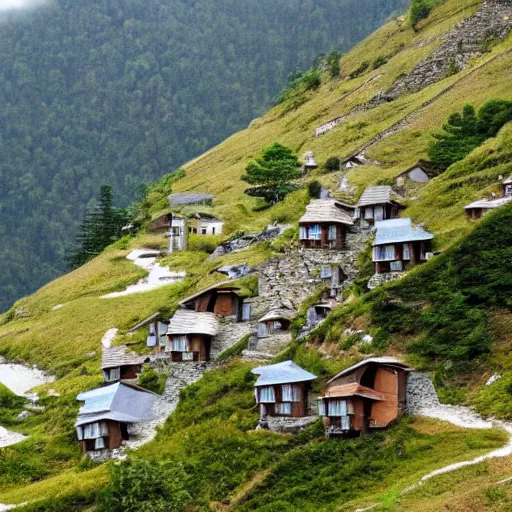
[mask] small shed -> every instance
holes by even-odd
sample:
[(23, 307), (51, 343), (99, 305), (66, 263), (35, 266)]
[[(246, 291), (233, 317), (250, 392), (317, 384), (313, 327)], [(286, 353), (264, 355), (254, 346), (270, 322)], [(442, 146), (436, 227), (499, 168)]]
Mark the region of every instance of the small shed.
[(209, 287), (194, 294), (183, 300), (179, 303), (181, 307), (198, 312), (209, 312), (222, 317), (230, 317), (238, 321), (250, 320), (247, 316), (248, 314), (250, 318), (250, 312), (244, 311), (243, 302), (243, 298), (238, 295), (240, 291), (240, 287), (235, 285), (230, 285), (223, 282)]
[(402, 272), (417, 265), (426, 261), (432, 257), (431, 248), (431, 242), (434, 237), (433, 233), (430, 233), (420, 226), (413, 226), (411, 218), (400, 218), (376, 222), (374, 229), (376, 235), (373, 244), (373, 248), (372, 259), (375, 265), (375, 270), (376, 274), (395, 272)]
[(303, 174), (307, 174), (318, 167), (318, 166), (315, 160), (313, 151), (306, 151), (304, 155), (304, 161), (302, 169), (303, 169)]
[(502, 190), (504, 197), (508, 197), (512, 196), (512, 175), (507, 178), (505, 178), (502, 182)]
[(254, 368), (251, 372), (259, 376), (255, 384), (255, 395), (256, 401), (260, 408), (260, 425), (265, 423), (266, 416), (302, 417), (308, 415), (310, 407), (309, 396), (312, 381), (316, 380), (317, 376), (305, 370), (290, 360), (276, 364)]
[(331, 436), (359, 434), (374, 429), (382, 429), (387, 427), (398, 419), (401, 414), (405, 412), (406, 400), (406, 380), (410, 367), (399, 359), (392, 357), (371, 357), (360, 362), (339, 373), (328, 382), (323, 394), (318, 400), (319, 414), (323, 417), (327, 435)]
[(397, 176), (397, 178), (403, 178), (408, 180), (414, 183), (427, 183), (430, 178), (430, 168), (424, 161), (419, 161), (418, 163), (410, 167)]
[(257, 337), (262, 338), (278, 333), (289, 331), (292, 319), (296, 316), (296, 312), (283, 308), (275, 308), (261, 318), (258, 322), (258, 326)]
[(128, 426), (132, 424), (151, 420), (155, 394), (136, 385), (123, 382), (119, 382), (114, 384), (79, 394), (76, 399), (86, 403), (81, 407), (75, 424), (78, 440), (81, 442), (84, 454), (100, 451), (112, 450), (120, 447), (124, 441), (129, 439)]
[(307, 319), (307, 327), (313, 327), (317, 325), (327, 318), (327, 317), (332, 310), (332, 304), (328, 303), (323, 303), (321, 304), (317, 304), (309, 308), (306, 315)]
[(222, 234), (223, 230), (224, 222), (218, 219), (213, 217), (196, 216), (189, 221), (189, 227), (188, 229), (190, 234), (207, 235), (218, 235)]
[(357, 220), (361, 227), (366, 227), (371, 225), (375, 222), (395, 218), (399, 216), (399, 211), (405, 207), (394, 200), (392, 186), (369, 186), (364, 191), (357, 205), (354, 215), (354, 219)]
[(470, 219), (479, 219), (486, 214), (491, 211), (510, 203), (512, 200), (512, 194), (507, 196), (506, 196), (495, 199), (482, 199), (474, 202), (465, 206), (466, 215)]
[(129, 351), (127, 345), (123, 345), (115, 347), (102, 348), (102, 364), (101, 368), (103, 374), (104, 382), (108, 383), (128, 379), (137, 379), (140, 374), (142, 369), (142, 364), (149, 358), (146, 356), (140, 356), (133, 352)]
[(204, 204), (211, 204), (214, 198), (214, 195), (205, 193), (192, 193), (177, 193), (169, 195), (168, 198), (171, 208), (180, 207), (191, 205)]
[(178, 309), (170, 321), (167, 331), (167, 342), (165, 350), (170, 356), (171, 361), (176, 362), (189, 362), (210, 361), (211, 340), (217, 335), (219, 329), (219, 323), (217, 317), (214, 313), (206, 312), (200, 312), (184, 309)]
[(145, 319), (138, 323), (128, 331), (128, 334), (133, 333), (143, 328), (148, 327), (147, 346), (153, 348), (162, 349), (166, 346), (167, 332), (169, 321), (161, 312), (157, 311)]
[(301, 246), (306, 249), (327, 249), (342, 250), (346, 245), (346, 236), (349, 226), (353, 226), (353, 221), (349, 214), (345, 211), (344, 205), (333, 199), (317, 199), (311, 201), (306, 208), (306, 212), (299, 221), (300, 237)]

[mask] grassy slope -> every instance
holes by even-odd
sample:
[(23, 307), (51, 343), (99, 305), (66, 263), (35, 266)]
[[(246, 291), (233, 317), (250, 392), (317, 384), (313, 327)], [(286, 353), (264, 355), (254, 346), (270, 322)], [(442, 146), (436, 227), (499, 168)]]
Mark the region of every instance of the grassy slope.
[[(450, 85), (456, 83), (452, 90), (413, 117), (407, 128), (373, 145), (368, 154), (384, 163), (382, 167), (361, 167), (350, 172), (350, 182), (360, 191), (364, 186), (394, 177), (425, 154), (430, 137), (454, 109), (462, 107), (469, 99), (477, 106), (494, 97), (511, 99), (512, 55), (506, 53), (512, 45), (509, 39), (475, 62), (473, 68), (500, 54), (500, 58), (482, 67), (465, 80), (471, 68), (418, 93), (354, 116), (331, 132), (317, 139), (313, 136), (315, 127), (364, 103), (429, 54), (441, 41), (445, 31), (475, 11), (480, 3), (474, 0), (448, 0), (414, 31), (402, 20), (392, 21), (344, 57), (341, 62), (343, 73), (348, 74), (370, 56), (385, 55), (389, 63), (354, 80), (324, 81), (323, 85), (298, 109), (285, 113), (286, 105), (278, 106), (249, 127), (185, 166), (188, 176), (172, 185), (174, 191), (198, 190), (217, 194), (213, 211), (225, 218), (229, 233), (241, 229), (253, 231), (275, 220), (294, 222), (302, 212), (307, 199), (302, 191), (296, 193), (283, 204), (263, 212), (252, 212), (253, 200), (243, 194), (246, 184), (239, 179), (247, 160), (265, 146), (277, 140), (301, 152), (314, 149), (317, 161), (322, 162), (332, 155), (345, 156), (376, 134), (398, 121)], [(44, 398), (49, 409), (18, 428), (32, 436), (31, 440), (3, 452), (6, 478), (0, 481), (0, 502), (18, 502), (95, 488), (105, 480), (105, 466), (77, 473), (78, 452), (70, 425), (78, 407), (73, 398), (78, 391), (91, 388), (98, 382), (100, 340), (106, 330), (115, 326), (123, 331), (157, 309), (172, 311), (180, 297), (222, 278), (208, 274), (217, 265), (244, 261), (259, 263), (272, 253), (268, 246), (256, 247), (250, 251), (208, 262), (204, 253), (189, 253), (166, 258), (165, 262), (173, 269), (186, 269), (190, 277), (184, 283), (167, 286), (153, 292), (111, 300), (99, 300), (99, 295), (121, 289), (140, 278), (143, 272), (123, 259), (130, 248), (142, 246), (161, 247), (166, 243), (162, 238), (142, 234), (136, 239), (119, 243), (82, 268), (53, 282), (18, 304), (28, 309), (31, 318), (13, 319), (12, 312), (0, 318), (0, 353), (40, 364), (57, 373), (60, 378), (52, 387), (62, 394), (61, 398)], [(407, 212), (436, 232), (439, 247), (446, 247), (472, 230), (474, 223), (465, 220), (461, 205), (487, 191), (495, 177), (508, 171), (507, 163), (493, 160), (493, 152), (503, 156), (509, 152), (512, 128), (506, 127), (496, 140), (490, 141), (466, 160), (426, 186)], [(250, 461), (237, 477), (215, 492), (218, 473), (212, 472), (201, 485), (203, 499), (223, 500), (256, 472), (268, 466), (289, 442), (271, 437), (260, 445), (258, 438), (248, 439), (253, 434), (241, 434), (254, 419), (254, 410), (244, 421), (237, 419), (244, 397), (233, 394), (233, 404), (226, 408), (235, 419), (224, 427), (231, 438), (241, 440), (262, 456), (256, 462)], [(162, 435), (160, 442), (145, 449), (148, 457), (157, 453), (163, 443), (166, 453), (181, 457), (189, 456), (188, 447), (172, 440), (186, 438), (186, 421), (179, 427), (179, 414)], [(433, 468), (451, 458), (452, 453), (440, 442), (439, 457), (427, 462)], [(150, 198), (152, 213), (165, 208), (164, 193)], [(27, 469), (17, 481), (8, 481), (14, 470), (14, 459)], [(340, 177), (336, 173), (318, 178), (324, 183), (335, 187)], [(503, 362), (506, 358), (506, 350), (497, 348), (495, 358)], [(455, 436), (464, 444), (472, 434), (459, 432)], [(399, 473), (413, 463), (397, 465)], [(481, 179), (472, 179), (476, 166)], [(497, 328), (507, 322), (496, 318)], [(60, 310), (51, 311), (58, 304), (65, 305)], [(418, 469), (425, 461), (419, 456)], [(332, 505), (343, 497), (333, 497)], [(214, 413), (222, 419), (224, 411)]]

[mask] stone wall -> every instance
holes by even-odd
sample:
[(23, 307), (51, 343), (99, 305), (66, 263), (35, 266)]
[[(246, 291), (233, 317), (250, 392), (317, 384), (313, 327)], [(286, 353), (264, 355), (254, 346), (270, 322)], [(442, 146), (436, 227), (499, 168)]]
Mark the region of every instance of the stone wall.
[(370, 279), (368, 283), (368, 288), (371, 290), (386, 283), (392, 282), (400, 279), (406, 274), (403, 272), (392, 272), (386, 273), (374, 274)]
[(212, 341), (211, 350), (211, 359), (214, 359), (223, 352), (234, 345), (245, 336), (255, 331), (256, 329), (255, 324), (251, 322), (235, 322), (233, 321), (220, 319), (220, 327), (219, 332)]

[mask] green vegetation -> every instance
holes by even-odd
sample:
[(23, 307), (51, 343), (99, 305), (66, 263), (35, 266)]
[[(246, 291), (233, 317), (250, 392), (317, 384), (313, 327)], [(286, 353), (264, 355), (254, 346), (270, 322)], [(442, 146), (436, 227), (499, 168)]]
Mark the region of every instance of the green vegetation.
[(326, 161), (324, 165), (324, 168), (329, 172), (336, 172), (340, 170), (341, 162), (340, 158), (338, 157), (329, 157)]
[(437, 6), (443, 3), (444, 0), (412, 0), (410, 11), (410, 18), (412, 26), (415, 28), (420, 21), (428, 17), (433, 9)]
[(477, 113), (472, 105), (466, 105), (461, 113), (453, 113), (443, 127), (444, 132), (434, 134), (435, 141), (431, 145), (428, 152), (432, 164), (439, 170), (445, 170), (454, 163), (463, 159), (488, 138), (495, 137), (503, 126), (512, 120), (512, 102), (504, 100), (493, 100), (486, 103)]
[(0, 383), (0, 425), (6, 426), (18, 423), (17, 422), (17, 416), (22, 410), (25, 403), (25, 399), (16, 395), (6, 387)]
[(168, 376), (166, 373), (158, 372), (153, 369), (148, 365), (144, 365), (143, 370), (139, 378), (138, 384), (143, 387), (158, 394), (163, 394), (165, 387), (166, 381)]
[(320, 198), (322, 187), (320, 182), (316, 180), (314, 180), (308, 183), (308, 193), (311, 198), (315, 198), (316, 199)]
[(296, 189), (296, 186), (290, 183), (291, 180), (297, 179), (300, 175), (300, 163), (297, 157), (292, 150), (278, 143), (275, 143), (270, 146), (262, 150), (260, 156), (246, 165), (245, 174), (240, 178), (250, 184), (259, 186), (245, 190), (248, 195), (256, 197), (262, 197), (271, 205), (283, 200), (286, 195)]

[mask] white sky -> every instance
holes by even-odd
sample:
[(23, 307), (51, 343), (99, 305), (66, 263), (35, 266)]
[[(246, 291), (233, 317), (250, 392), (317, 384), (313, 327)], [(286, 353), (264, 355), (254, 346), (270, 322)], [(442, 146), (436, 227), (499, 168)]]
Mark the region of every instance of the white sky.
[(0, 0), (0, 10), (12, 9), (28, 7), (41, 3), (41, 0)]

